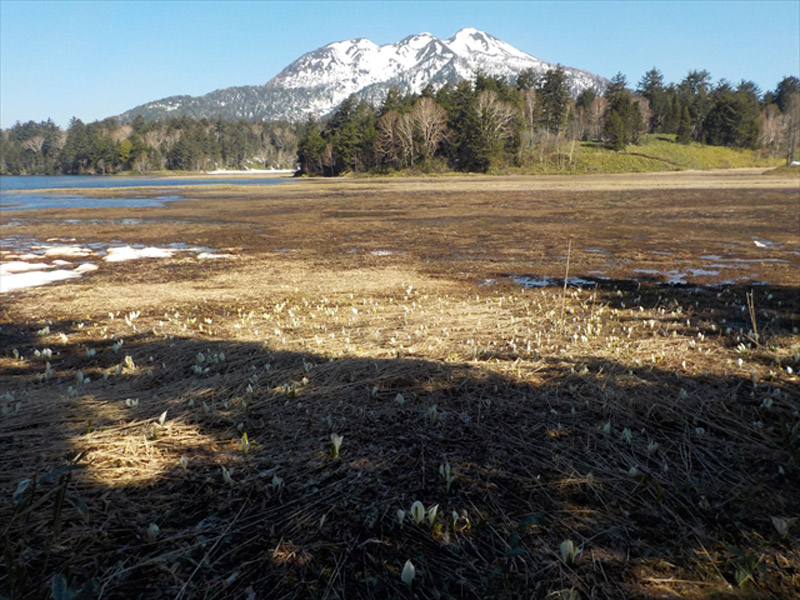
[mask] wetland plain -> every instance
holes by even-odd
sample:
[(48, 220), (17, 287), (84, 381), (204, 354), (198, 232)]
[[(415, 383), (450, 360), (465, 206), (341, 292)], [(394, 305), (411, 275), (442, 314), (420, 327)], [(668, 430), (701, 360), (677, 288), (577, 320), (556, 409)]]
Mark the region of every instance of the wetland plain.
[[(141, 207), (87, 207), (2, 212), (3, 263), (48, 263), (44, 270), (94, 265), (69, 280), (0, 294), (0, 419), (3, 558), (0, 592), (11, 597), (46, 598), (54, 580), (101, 597), (397, 598), (792, 598), (800, 589), (800, 381), (800, 189), (797, 177), (769, 177), (756, 170), (567, 177), (469, 177), (301, 180), (266, 186), (225, 184), (181, 188), (182, 200)], [(143, 189), (80, 190), (86, 198), (160, 194)]]

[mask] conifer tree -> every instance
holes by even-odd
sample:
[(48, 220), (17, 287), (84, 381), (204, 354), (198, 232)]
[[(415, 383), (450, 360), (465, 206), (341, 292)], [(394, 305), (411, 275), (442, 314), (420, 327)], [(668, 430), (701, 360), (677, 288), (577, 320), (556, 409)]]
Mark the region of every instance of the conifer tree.
[(543, 128), (553, 133), (557, 133), (563, 129), (566, 124), (566, 118), (568, 110), (569, 92), (566, 83), (566, 74), (559, 64), (555, 69), (548, 70), (543, 77), (538, 91), (541, 97), (540, 106), (541, 124)]
[(677, 130), (676, 141), (682, 144), (689, 144), (692, 136), (692, 122), (688, 106), (683, 106), (681, 112), (681, 116)]
[(669, 101), (664, 86), (663, 76), (657, 68), (654, 67), (644, 75), (640, 81), (637, 89), (638, 93), (649, 101), (650, 107), (652, 114), (650, 121), (650, 130), (660, 132), (665, 131), (664, 127), (668, 119), (669, 105)]

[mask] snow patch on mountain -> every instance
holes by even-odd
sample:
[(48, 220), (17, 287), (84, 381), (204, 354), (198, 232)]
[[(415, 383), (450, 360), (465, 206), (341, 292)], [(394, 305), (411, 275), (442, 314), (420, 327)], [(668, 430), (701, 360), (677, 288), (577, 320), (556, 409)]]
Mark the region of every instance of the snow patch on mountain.
[[(409, 36), (393, 44), (379, 45), (365, 38), (334, 42), (301, 56), (263, 86), (246, 86), (219, 90), (200, 97), (176, 96), (143, 105), (121, 115), (122, 120), (132, 120), (138, 113), (150, 119), (170, 115), (186, 115), (194, 117), (216, 117), (298, 121), (310, 116), (321, 117), (332, 111), (352, 93), (373, 103), (380, 103), (393, 86), (403, 93), (418, 93), (429, 84), (435, 87), (473, 78), (476, 71), (480, 70), (489, 75), (514, 79), (522, 70), (531, 69), (540, 76), (553, 66), (473, 27), (465, 27), (446, 40), (441, 40), (427, 32)], [(573, 96), (590, 87), (599, 92), (605, 88), (606, 80), (586, 71), (565, 67), (567, 83)]]

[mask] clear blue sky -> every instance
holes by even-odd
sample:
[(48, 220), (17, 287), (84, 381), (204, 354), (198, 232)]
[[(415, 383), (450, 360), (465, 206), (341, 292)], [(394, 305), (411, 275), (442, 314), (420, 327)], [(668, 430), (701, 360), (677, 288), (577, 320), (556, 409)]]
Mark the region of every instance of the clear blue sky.
[(87, 122), (118, 114), (139, 104), (177, 94), (198, 95), (229, 86), (264, 84), (298, 56), (334, 41), (364, 36), (379, 44), (392, 43), (408, 35), (425, 31), (445, 39), (464, 26), (475, 26), (543, 60), (581, 68), (610, 78), (619, 70), (635, 85), (647, 69), (657, 65), (668, 82), (680, 80), (690, 69), (706, 68), (716, 80), (753, 80), (764, 90), (773, 89), (784, 75), (800, 75), (800, 0), (756, 1), (529, 1), (525, 2), (479, 1), (412, 2), (387, 0), (368, 2), (171, 1), (72, 1), (0, 0), (0, 126), (6, 128), (19, 121), (52, 119), (64, 127), (73, 115)]

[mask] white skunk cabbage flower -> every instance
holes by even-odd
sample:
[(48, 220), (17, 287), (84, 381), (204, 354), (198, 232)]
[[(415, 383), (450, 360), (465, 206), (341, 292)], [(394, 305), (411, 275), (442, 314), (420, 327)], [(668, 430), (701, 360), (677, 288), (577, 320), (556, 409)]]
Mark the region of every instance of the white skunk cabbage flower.
[(451, 466), (447, 462), (440, 465), (439, 472), (441, 476), (446, 482), (446, 492), (449, 493), (454, 479)]
[(401, 579), (406, 585), (411, 586), (415, 575), (415, 568), (413, 564), (410, 559), (405, 562), (401, 574)]
[(402, 527), (405, 518), (406, 516), (406, 512), (402, 509), (397, 509), (396, 514), (399, 523)]
[(185, 456), (181, 456), (179, 460), (179, 464), (181, 468), (185, 471), (187, 470), (188, 466), (188, 460)]
[(578, 549), (575, 546), (573, 541), (569, 539), (563, 541), (560, 545), (560, 553), (563, 561), (567, 564), (572, 564), (575, 560), (579, 553)]
[(167, 409), (160, 414), (158, 421), (159, 425), (163, 426), (167, 416)]
[(223, 465), (221, 466), (223, 477), (223, 479), (227, 485), (233, 486), (234, 484), (229, 470)]
[(421, 524), (425, 517), (425, 509), (423, 504), (419, 501), (415, 501), (412, 505), (410, 510), (412, 518), (417, 525)]
[(148, 528), (146, 534), (148, 541), (155, 541), (158, 536), (160, 529), (155, 523), (151, 523)]
[(427, 518), (428, 522), (431, 527), (435, 524), (439, 506), (436, 504), (429, 508), (427, 512)]
[(339, 450), (341, 446), (343, 440), (343, 436), (341, 436), (333, 432), (330, 436), (333, 448), (333, 457), (338, 459), (339, 454)]
[(786, 519), (779, 518), (773, 516), (771, 518), (773, 525), (778, 533), (781, 537), (785, 537), (787, 535), (789, 528), (789, 524)]

